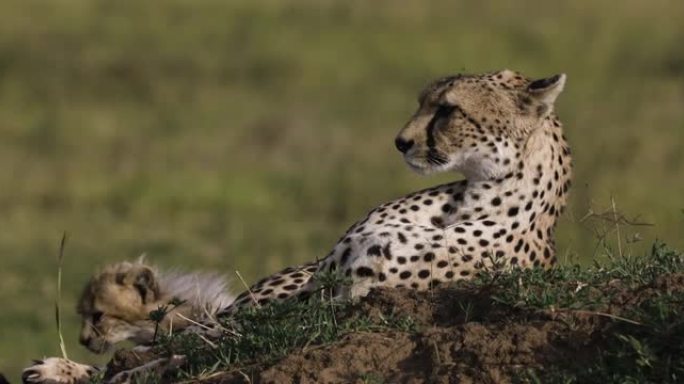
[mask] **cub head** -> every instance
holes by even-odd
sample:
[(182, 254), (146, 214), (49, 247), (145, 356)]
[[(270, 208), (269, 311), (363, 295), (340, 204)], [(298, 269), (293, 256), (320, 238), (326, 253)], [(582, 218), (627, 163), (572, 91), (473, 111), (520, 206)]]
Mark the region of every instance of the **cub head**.
[(77, 306), (77, 311), (82, 318), (82, 325), (80, 333), (80, 343), (95, 353), (104, 353), (115, 343), (125, 340), (130, 340), (140, 344), (151, 343), (154, 333), (155, 325), (153, 321), (149, 320), (149, 313), (158, 308), (161, 303), (159, 299), (160, 293), (156, 274), (154, 270), (141, 262), (124, 262), (108, 266), (101, 272), (92, 277), (84, 289)]
[(427, 86), (420, 95), (418, 109), (396, 138), (395, 144), (409, 166), (418, 172), (426, 174), (440, 171), (451, 170), (463, 173), (469, 179), (488, 179), (500, 177), (514, 170), (518, 163), (524, 144), (537, 127), (553, 113), (554, 102), (563, 89), (566, 77), (562, 74), (543, 79), (533, 81), (513, 71), (504, 70), (482, 75), (456, 75), (440, 79)]

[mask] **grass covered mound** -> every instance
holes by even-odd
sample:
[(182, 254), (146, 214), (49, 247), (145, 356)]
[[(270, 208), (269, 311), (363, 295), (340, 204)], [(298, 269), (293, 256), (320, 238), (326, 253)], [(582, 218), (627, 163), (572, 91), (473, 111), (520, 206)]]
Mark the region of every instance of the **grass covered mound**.
[[(110, 364), (108, 374), (137, 365), (142, 361), (173, 354), (186, 354), (187, 364), (158, 380), (216, 383), (391, 383), (400, 382), (423, 383), (594, 383), (674, 383), (684, 380), (684, 256), (657, 243), (645, 257), (610, 257), (605, 263), (589, 268), (563, 266), (547, 271), (540, 270), (488, 271), (473, 280), (422, 292), (405, 289), (376, 289), (357, 303), (333, 302), (318, 294), (304, 302), (287, 302), (241, 313), (228, 325), (238, 331), (212, 345), (195, 336), (185, 335), (162, 339), (152, 353), (142, 355), (120, 350)], [(320, 292), (325, 293), (328, 282), (324, 281)], [(144, 377), (144, 383), (154, 378)]]

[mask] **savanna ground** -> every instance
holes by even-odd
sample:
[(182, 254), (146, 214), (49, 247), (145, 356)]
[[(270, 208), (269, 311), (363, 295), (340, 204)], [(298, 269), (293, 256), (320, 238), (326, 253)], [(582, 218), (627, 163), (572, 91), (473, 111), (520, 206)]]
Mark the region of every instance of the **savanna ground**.
[(0, 370), (14, 379), (31, 358), (59, 354), (52, 307), (55, 291), (57, 246), (63, 229), (69, 232), (64, 273), (65, 335), (71, 358), (94, 361), (75, 341), (79, 322), (71, 309), (85, 279), (99, 265), (145, 253), (158, 264), (232, 271), (238, 268), (248, 281), (290, 264), (322, 256), (349, 224), (382, 201), (459, 176), (419, 177), (408, 171), (392, 144), (393, 136), (414, 110), (416, 93), (428, 80), (447, 73), (512, 68), (537, 77), (564, 71), (570, 80), (557, 106), (575, 155), (575, 179), (570, 206), (558, 230), (560, 260), (590, 264), (602, 238), (615, 242), (614, 224), (586, 213), (608, 210), (611, 195), (630, 221), (655, 224), (647, 227), (622, 225), (623, 253), (643, 254), (657, 236), (676, 248), (683, 249), (684, 201), (684, 58), (684, 3), (677, 1), (576, 1), (468, 2), (312, 1), (172, 1), (158, 2), (77, 0), (50, 2), (6, 0), (0, 4), (0, 216)]
[(473, 280), (420, 292), (404, 289), (375, 289), (358, 303), (332, 302), (324, 294), (338, 281), (326, 275), (319, 282), (322, 294), (305, 302), (287, 302), (256, 310), (242, 312), (226, 323), (225, 337), (210, 344), (195, 335), (159, 337), (158, 347), (144, 353), (119, 350), (103, 378), (158, 358), (182, 354), (186, 360), (174, 369), (137, 376), (134, 382), (147, 383), (167, 382), (216, 384), (289, 383), (460, 383), (504, 384), (509, 383), (682, 383), (684, 375), (684, 255), (656, 243), (646, 256), (628, 257), (606, 253), (607, 258), (590, 268), (568, 265), (549, 271), (489, 270)]

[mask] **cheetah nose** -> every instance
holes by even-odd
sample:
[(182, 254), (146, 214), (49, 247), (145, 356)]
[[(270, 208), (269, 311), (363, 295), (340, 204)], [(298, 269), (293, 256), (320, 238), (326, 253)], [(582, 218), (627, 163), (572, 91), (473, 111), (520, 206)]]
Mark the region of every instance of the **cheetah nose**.
[(397, 137), (395, 140), (395, 145), (398, 150), (403, 153), (405, 153), (414, 145), (414, 141), (412, 140), (407, 140), (400, 138), (402, 137)]

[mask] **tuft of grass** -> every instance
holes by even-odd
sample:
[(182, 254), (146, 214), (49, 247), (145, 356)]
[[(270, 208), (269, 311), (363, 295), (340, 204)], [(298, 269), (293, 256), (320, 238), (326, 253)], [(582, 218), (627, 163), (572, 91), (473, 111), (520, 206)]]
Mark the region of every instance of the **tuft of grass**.
[(215, 372), (228, 369), (235, 371), (252, 367), (258, 364), (269, 364), (297, 349), (305, 349), (339, 340), (341, 336), (352, 332), (397, 329), (412, 333), (416, 328), (415, 322), (410, 318), (389, 314), (379, 319), (353, 315), (353, 302), (332, 300), (330, 294), (335, 286), (349, 284), (349, 279), (335, 273), (327, 273), (318, 278), (318, 288), (305, 299), (293, 299), (274, 303), (260, 307), (251, 307), (240, 311), (233, 317), (222, 324), (225, 328), (238, 330), (234, 334), (224, 337), (216, 342), (214, 346), (209, 346), (203, 338), (192, 334), (160, 335), (158, 349), (161, 355), (182, 354), (188, 358), (188, 363), (182, 372), (178, 372), (178, 379), (188, 379), (200, 377)]
[[(681, 285), (684, 272), (684, 258), (682, 254), (666, 247), (663, 243), (655, 243), (646, 257), (607, 257), (608, 262), (586, 269), (575, 267), (562, 267), (548, 271), (538, 270), (517, 270), (499, 277), (493, 298), (499, 304), (521, 311), (562, 316), (569, 322), (574, 321), (572, 317), (597, 317), (609, 321), (607, 325), (590, 337), (595, 349), (587, 352), (593, 355), (589, 360), (571, 361), (541, 370), (532, 370), (527, 372), (529, 382), (559, 383), (676, 383), (684, 381), (684, 287), (669, 287), (660, 279), (673, 277)], [(474, 283), (489, 284), (486, 275)]]

